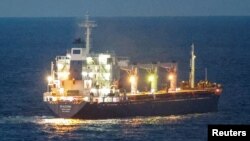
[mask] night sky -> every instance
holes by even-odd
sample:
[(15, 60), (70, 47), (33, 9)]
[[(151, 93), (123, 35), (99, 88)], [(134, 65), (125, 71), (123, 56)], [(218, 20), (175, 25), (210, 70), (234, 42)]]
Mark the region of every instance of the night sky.
[(91, 16), (106, 16), (110, 17), (117, 16), (250, 16), (250, 0), (0, 0), (0, 17), (81, 17), (88, 11)]

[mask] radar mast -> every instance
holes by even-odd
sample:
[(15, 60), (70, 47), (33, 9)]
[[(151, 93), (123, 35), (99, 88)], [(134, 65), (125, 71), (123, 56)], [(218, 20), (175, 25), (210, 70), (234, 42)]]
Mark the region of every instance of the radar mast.
[(86, 28), (85, 37), (86, 46), (85, 44), (86, 50), (86, 54), (89, 54), (91, 46), (91, 32), (93, 27), (96, 27), (96, 25), (94, 21), (90, 21), (89, 19), (89, 15), (88, 12), (85, 16), (85, 21), (82, 25), (81, 23), (81, 26)]

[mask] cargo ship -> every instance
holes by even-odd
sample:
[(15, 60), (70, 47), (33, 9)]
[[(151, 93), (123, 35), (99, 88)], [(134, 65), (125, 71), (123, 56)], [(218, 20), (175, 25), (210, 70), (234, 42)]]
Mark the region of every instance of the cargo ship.
[(188, 81), (177, 81), (178, 67), (177, 62), (162, 62), (138, 64), (132, 64), (127, 57), (120, 57), (113, 53), (108, 52), (102, 53), (95, 53), (91, 52), (91, 31), (96, 25), (94, 21), (89, 20), (87, 15), (86, 20), (81, 26), (85, 28), (85, 39), (81, 38), (77, 39), (73, 42), (73, 48), (64, 56), (58, 56), (51, 63), (51, 72), (47, 78), (48, 83), (46, 92), (43, 95), (43, 101), (47, 104), (49, 108), (57, 117), (64, 118), (91, 119), (127, 118), (139, 116), (161, 116), (185, 114), (197, 113), (214, 112), (218, 111), (218, 102), (222, 89), (221, 84), (213, 83), (205, 79), (196, 83), (195, 80), (195, 58), (194, 44), (191, 45), (190, 74)]

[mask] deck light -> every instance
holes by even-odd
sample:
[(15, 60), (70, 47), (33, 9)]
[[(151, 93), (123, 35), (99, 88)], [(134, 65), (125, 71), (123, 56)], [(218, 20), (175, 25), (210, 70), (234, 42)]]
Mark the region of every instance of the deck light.
[(50, 77), (49, 75), (47, 78), (48, 83), (51, 83), (52, 79), (51, 75)]
[(173, 76), (174, 78), (173, 74), (169, 74), (168, 76), (168, 80), (173, 80)]
[(133, 75), (131, 75), (129, 79), (130, 83), (135, 83), (136, 81), (136, 77)]
[(151, 82), (154, 80), (154, 75), (151, 74), (148, 78), (148, 81)]

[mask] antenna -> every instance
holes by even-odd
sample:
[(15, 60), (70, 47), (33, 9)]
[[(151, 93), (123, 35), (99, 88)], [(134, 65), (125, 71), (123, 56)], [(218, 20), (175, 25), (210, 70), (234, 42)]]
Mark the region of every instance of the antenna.
[(195, 59), (196, 57), (194, 53), (194, 43), (192, 43), (191, 48), (191, 53), (190, 66), (191, 70), (190, 68), (190, 75), (189, 79), (190, 87), (193, 88), (194, 88), (195, 82)]
[(89, 54), (91, 46), (91, 42), (90, 39), (91, 41), (90, 35), (91, 37), (91, 32), (93, 27), (96, 27), (96, 25), (94, 21), (90, 21), (89, 18), (89, 16), (88, 11), (85, 16), (85, 21), (82, 25), (81, 23), (81, 26), (86, 28), (85, 37), (86, 46), (85, 44), (86, 50), (86, 54)]

